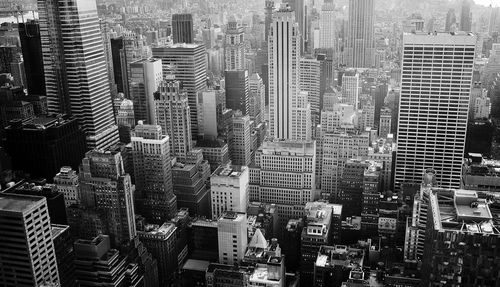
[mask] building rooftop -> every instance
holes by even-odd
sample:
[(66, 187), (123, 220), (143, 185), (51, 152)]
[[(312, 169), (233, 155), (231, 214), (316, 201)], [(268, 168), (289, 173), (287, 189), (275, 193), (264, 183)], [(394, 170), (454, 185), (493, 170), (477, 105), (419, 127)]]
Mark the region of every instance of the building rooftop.
[(364, 253), (363, 249), (352, 248), (342, 245), (337, 245), (333, 246), (321, 246), (318, 255), (315, 265), (319, 267), (326, 267), (341, 266), (346, 267), (351, 269), (363, 267)]
[(275, 139), (271, 140), (264, 141), (262, 145), (258, 150), (265, 154), (277, 154), (295, 156), (314, 156), (316, 153), (316, 141), (305, 141), (285, 140), (281, 140)]
[(217, 228), (217, 221), (209, 219), (196, 219), (189, 224), (192, 226), (196, 226), (213, 228)]
[(227, 211), (221, 216), (219, 220), (229, 221), (227, 220), (236, 221), (245, 221), (243, 222), (247, 223), (247, 217), (245, 213), (235, 212)]
[(143, 234), (151, 235), (156, 236), (169, 236), (174, 233), (175, 229), (176, 231), (176, 226), (172, 223), (164, 223), (164, 224), (160, 226), (155, 224), (147, 224), (144, 229)]
[(183, 266), (182, 269), (185, 270), (201, 271), (205, 272), (208, 268), (210, 264), (210, 262), (209, 261), (190, 259), (188, 259)]
[(69, 225), (63, 225), (55, 224), (51, 224), (51, 231), (53, 240), (55, 238), (56, 238), (64, 232), (69, 229)]
[(28, 211), (34, 207), (39, 204), (40, 200), (41, 201), (46, 199), (44, 197), (34, 196), (22, 195), (14, 194), (0, 193), (0, 211), (12, 212), (21, 213)]
[(223, 166), (220, 166), (214, 171), (213, 176), (228, 177), (240, 177), (240, 176), (244, 170), (249, 169), (245, 166), (227, 165)]

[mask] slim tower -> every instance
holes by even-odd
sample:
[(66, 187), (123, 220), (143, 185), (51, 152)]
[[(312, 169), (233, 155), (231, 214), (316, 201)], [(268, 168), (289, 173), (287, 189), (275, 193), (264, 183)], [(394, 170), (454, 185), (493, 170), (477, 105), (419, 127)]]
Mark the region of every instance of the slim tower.
[(349, 15), (347, 36), (346, 59), (346, 63), (348, 67), (363, 68), (371, 68), (375, 63), (375, 53), (374, 30), (374, 0), (349, 0)]
[(193, 23), (193, 18), (191, 14), (172, 14), (172, 25), (173, 43), (185, 43), (190, 44), (194, 42)]

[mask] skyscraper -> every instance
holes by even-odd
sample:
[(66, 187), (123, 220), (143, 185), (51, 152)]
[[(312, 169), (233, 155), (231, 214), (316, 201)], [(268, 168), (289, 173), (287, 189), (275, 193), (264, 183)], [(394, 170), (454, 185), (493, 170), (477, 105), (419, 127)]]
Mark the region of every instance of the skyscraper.
[(359, 99), (360, 86), (359, 81), (359, 75), (356, 70), (347, 70), (342, 76), (342, 103), (352, 105), (356, 109), (358, 109)]
[(245, 43), (244, 34), (244, 28), (238, 24), (235, 20), (228, 22), (227, 27), (225, 38), (224, 50), (225, 54), (225, 71), (236, 70), (240, 70), (244, 69), (245, 55), (244, 47)]
[(311, 140), (312, 136), (312, 125), (311, 118), (312, 120), (311, 111), (311, 105), (308, 100), (310, 93), (301, 91), (296, 97), (295, 101), (293, 105), (292, 116), (292, 132), (294, 135), (293, 139), (306, 141)]
[(168, 135), (162, 135), (162, 130), (160, 126), (156, 125), (145, 125), (139, 122), (132, 134), (132, 143), (136, 190), (135, 195), (138, 212), (151, 222), (160, 223), (175, 216), (177, 209), (176, 198), (173, 192), (171, 165), (171, 160), (169, 148), (169, 139)]
[(117, 128), (114, 124), (108, 77), (104, 77), (107, 73), (106, 61), (95, 0), (79, 0), (68, 2), (57, 0), (39, 0), (38, 5), (46, 89), (49, 111), (55, 113), (66, 113), (74, 115), (87, 135), (87, 147), (92, 148), (106, 148), (118, 142), (118, 135)]
[(320, 87), (321, 71), (320, 62), (313, 58), (300, 58), (299, 81), (300, 91), (305, 91), (309, 94), (307, 100), (310, 104), (311, 108), (312, 125), (313, 127), (319, 124), (320, 108)]
[(124, 37), (110, 39), (111, 51), (112, 60), (114, 77), (114, 82), (116, 85), (118, 93), (123, 93), (128, 96), (129, 90), (128, 81), (129, 77), (128, 72), (129, 68), (127, 67), (130, 63), (127, 62), (127, 51)]
[(172, 31), (174, 45), (176, 43), (185, 43), (190, 44), (194, 43), (193, 20), (192, 14), (172, 14)]
[(193, 146), (192, 139), (191, 129), (190, 108), (188, 102), (187, 93), (181, 89), (181, 84), (179, 81), (171, 79), (166, 79), (160, 83), (158, 91), (154, 95), (155, 98), (156, 122), (162, 128), (162, 132), (169, 137), (170, 149), (170, 153), (171, 157), (179, 157), (179, 159), (184, 159)]
[(244, 257), (248, 242), (247, 225), (247, 218), (246, 213), (226, 212), (218, 220), (218, 238), (219, 262), (223, 264), (230, 264), (239, 263)]
[(252, 145), (251, 138), (251, 127), (250, 118), (248, 115), (244, 115), (239, 112), (236, 112), (232, 119), (232, 129), (233, 137), (229, 143), (230, 155), (231, 160), (233, 164), (238, 165), (248, 166), (251, 162), (251, 149)]
[(471, 11), (471, 4), (469, 0), (462, 0), (461, 6), (460, 23), (460, 31), (469, 32), (471, 32), (472, 26), (472, 15), (470, 9)]
[(271, 26), (271, 25), (273, 17), (274, 1), (270, 0), (266, 0), (265, 3), (265, 42), (267, 45)]
[(6, 194), (1, 193), (0, 196), (0, 240), (6, 244), (0, 244), (0, 285), (8, 287), (18, 287), (39, 286), (44, 283), (53, 284), (60, 284), (55, 252), (53, 244), (50, 221), (47, 206), (47, 202), (44, 197)]
[(304, 53), (305, 51), (308, 32), (307, 21), (307, 7), (304, 0), (285, 0), (282, 2), (288, 4), (291, 10), (294, 11), (295, 17), (296, 22), (298, 23), (298, 27), (300, 32), (299, 39), (300, 53)]
[(320, 35), (319, 36), (319, 48), (330, 49), (335, 48), (337, 37), (335, 22), (335, 7), (332, 0), (325, 0), (320, 12), (319, 31)]
[(249, 81), (250, 112), (249, 113), (251, 118), (257, 125), (265, 120), (265, 112), (266, 108), (265, 103), (265, 92), (266, 88), (261, 77), (260, 77), (258, 73), (255, 73), (250, 76)]
[(134, 113), (136, 121), (141, 120), (148, 124), (156, 124), (155, 112), (154, 95), (158, 88), (163, 78), (162, 65), (162, 61), (159, 59), (154, 59), (143, 59), (130, 63), (130, 83), (129, 81), (130, 89), (130, 99), (133, 101)]
[(295, 20), (294, 12), (285, 6), (281, 6), (278, 10), (273, 13), (273, 21), (270, 33), (268, 49), (269, 61), (269, 114), (270, 136), (279, 139), (292, 139), (294, 136), (292, 132), (292, 104), (298, 92), (300, 48), (300, 34), (298, 25)]
[(162, 60), (163, 70), (163, 75), (166, 76), (170, 74), (174, 75), (176, 80), (182, 82), (182, 87), (187, 93), (191, 116), (191, 128), (193, 136), (198, 135), (197, 102), (197, 96), (199, 92), (206, 88), (206, 67), (207, 67), (205, 46), (201, 44), (173, 44), (175, 45), (155, 47), (152, 48), (153, 57)]
[[(397, 191), (404, 184), (417, 184), (420, 180), (424, 169), (431, 168), (435, 169), (437, 173), (437, 181), (441, 187), (458, 187), (460, 182), (462, 161), (465, 144), (468, 114), (469, 100), (472, 83), (472, 76), (476, 38), (472, 35), (464, 34), (435, 33), (430, 35), (424, 34), (405, 34), (403, 40), (404, 46), (403, 53), (402, 76), (398, 126), (398, 147), (395, 171), (395, 187)], [(432, 69), (429, 74), (429, 63), (432, 63)], [(454, 65), (451, 70), (448, 65)]]
[(374, 30), (374, 0), (349, 0), (349, 15), (347, 36), (346, 59), (346, 63), (348, 67), (361, 68), (370, 68), (375, 65), (375, 53)]
[(18, 23), (19, 36), (20, 38), (27, 83), (28, 94), (33, 95), (35, 94), (40, 95), (45, 95), (46, 91), (43, 61), (43, 57), (41, 43), (39, 22), (33, 20), (23, 23)]
[(456, 28), (456, 24), (457, 20), (456, 19), (455, 10), (453, 9), (449, 9), (446, 16), (445, 28), (445, 32), (454, 32)]
[(246, 212), (248, 203), (249, 181), (249, 170), (247, 166), (239, 166), (228, 165), (224, 166), (220, 166), (212, 175), (210, 179), (211, 185), (212, 218), (212, 219), (216, 220), (227, 211), (236, 212)]

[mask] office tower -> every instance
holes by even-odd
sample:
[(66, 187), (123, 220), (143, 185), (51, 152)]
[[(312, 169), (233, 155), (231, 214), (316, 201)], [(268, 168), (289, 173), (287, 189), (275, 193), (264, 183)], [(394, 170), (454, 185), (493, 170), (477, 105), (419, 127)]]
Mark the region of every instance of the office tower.
[(261, 77), (260, 77), (258, 73), (253, 73), (249, 79), (249, 85), (250, 109), (249, 113), (252, 121), (253, 120), (257, 125), (264, 121), (266, 105), (265, 107), (265, 92), (266, 88)]
[(159, 286), (166, 286), (174, 276), (175, 270), (178, 268), (176, 243), (177, 237), (177, 227), (172, 223), (164, 223), (161, 225), (153, 225), (149, 224), (144, 227), (144, 230), (138, 231), (138, 236), (140, 240), (157, 261), (158, 265)]
[(0, 281), (2, 286), (10, 287), (27, 286), (36, 286), (46, 283), (58, 285), (60, 283), (55, 252), (52, 239), (50, 220), (48, 213), (46, 199), (42, 197), (8, 194), (2, 193), (0, 196), (0, 218), (2, 218), (0, 226), (0, 240), (7, 243), (0, 245)]
[(78, 286), (94, 286), (104, 282), (112, 286), (120, 286), (125, 279), (126, 268), (127, 266), (126, 257), (122, 256), (118, 250), (111, 248), (111, 241), (109, 236), (105, 235), (100, 235), (90, 240), (79, 239), (74, 244), (74, 250), (75, 258), (74, 262), (75, 268), (75, 273)]
[(361, 216), (362, 206), (358, 203), (362, 202), (364, 189), (363, 182), (365, 170), (369, 167), (370, 163), (360, 159), (354, 159), (349, 159), (345, 162), (338, 188), (338, 197), (335, 201), (344, 207), (343, 217)]
[(14, 85), (16, 86), (27, 87), (27, 82), (25, 70), (25, 63), (24, 61), (21, 53), (17, 53), (12, 60), (10, 64), (11, 74), (14, 79)]
[(365, 94), (366, 95), (362, 95), (361, 94), (362, 98), (360, 102), (360, 108), (359, 113), (360, 111), (359, 120), (359, 129), (360, 131), (364, 131), (368, 129), (374, 130), (375, 132), (375, 128), (376, 128), (374, 119), (375, 117), (375, 107), (373, 104), (370, 96)]
[(364, 264), (368, 258), (365, 258), (365, 250), (342, 245), (336, 245), (334, 246), (321, 246), (318, 252), (316, 261), (314, 265), (314, 286), (364, 286), (365, 279), (363, 268)]
[(251, 141), (251, 128), (250, 117), (247, 115), (243, 115), (239, 112), (236, 112), (232, 119), (232, 127), (233, 139), (229, 142), (230, 156), (231, 162), (235, 165), (241, 165), (246, 166), (250, 165), (252, 160), (251, 155), (252, 142)]
[(302, 140), (304, 141), (311, 140), (312, 136), (312, 126), (311, 105), (308, 100), (310, 93), (301, 91), (296, 97), (295, 101), (292, 105), (293, 108), (292, 113), (292, 132), (294, 140)]
[(481, 154), (470, 153), (464, 158), (463, 172), (461, 186), (462, 189), (474, 190), (483, 191), (496, 192), (500, 191), (500, 178), (496, 176), (495, 170), (500, 167), (500, 161), (496, 160), (492, 160), (484, 158)]
[(300, 53), (303, 54), (306, 50), (306, 44), (309, 31), (308, 30), (307, 11), (307, 7), (304, 0), (286, 0), (282, 2), (285, 3), (290, 7), (291, 11), (294, 11), (295, 21), (297, 22), (299, 30), (299, 37)]
[(359, 106), (359, 96), (360, 88), (359, 75), (356, 70), (347, 70), (342, 76), (342, 103), (348, 104), (353, 106), (356, 110)]
[(206, 90), (198, 92), (198, 116), (199, 128), (198, 135), (205, 138), (209, 138), (214, 139), (218, 137), (218, 127), (222, 119), (221, 118), (223, 112), (226, 108), (225, 91), (219, 88), (207, 88)]
[(480, 83), (474, 83), (471, 93), (469, 112), (469, 121), (480, 119), (489, 119), (491, 114), (491, 101), (489, 97), (488, 98), (488, 93), (487, 89), (482, 88)]
[(116, 113), (115, 115), (119, 133), (120, 142), (126, 144), (130, 143), (131, 139), (131, 130), (135, 127), (136, 119), (135, 121), (134, 105), (132, 101), (124, 98), (122, 93), (120, 93), (117, 98), (114, 99), (114, 103), (120, 104), (115, 108)]
[(162, 61), (159, 59), (153, 59), (143, 59), (130, 63), (130, 99), (133, 101), (134, 111), (136, 121), (140, 120), (150, 124), (156, 124), (155, 113), (154, 94), (158, 89), (163, 78), (162, 65)]
[(225, 165), (227, 166), (220, 166), (212, 175), (210, 179), (211, 187), (212, 217), (215, 221), (224, 213), (227, 211), (245, 213), (247, 210), (249, 186), (249, 168), (245, 166)]
[[(459, 34), (440, 33), (430, 35), (424, 34), (404, 35), (404, 44), (401, 91), (398, 124), (398, 150), (395, 171), (395, 187), (397, 191), (403, 183), (419, 183), (422, 171), (427, 168), (434, 168), (437, 172), (437, 181), (441, 187), (458, 187), (460, 180), (460, 174), (466, 134), (469, 99), (472, 82), (472, 75), (476, 37), (471, 35)], [(430, 78), (419, 78), (423, 75), (429, 75), (424, 60), (433, 62), (433, 72)], [(456, 66), (462, 69), (449, 71), (450, 75), (444, 76), (439, 71), (447, 71), (450, 61)], [(424, 52), (420, 49), (433, 49), (433, 54), (425, 54), (425, 58), (416, 58)], [(443, 59), (443, 53), (447, 54), (452, 59)], [(436, 111), (436, 105), (444, 106)], [(451, 100), (455, 105), (450, 105)], [(457, 86), (456, 82), (461, 83)]]
[(64, 196), (64, 202), (67, 207), (74, 204), (79, 204), (81, 198), (80, 193), (78, 176), (75, 170), (67, 166), (63, 166), (53, 179), (56, 191), (62, 193)]
[(192, 14), (172, 14), (172, 29), (173, 43), (183, 43), (190, 44), (194, 43), (193, 20)]
[(244, 65), (245, 54), (244, 47), (245, 42), (244, 35), (244, 28), (238, 24), (235, 19), (228, 22), (225, 37), (224, 49), (225, 55), (225, 71), (238, 70), (244, 70)]
[(243, 259), (247, 245), (248, 238), (247, 231), (247, 217), (245, 213), (225, 212), (218, 220), (218, 239), (219, 261), (222, 264), (232, 264), (238, 263)]
[(391, 132), (392, 116), (392, 110), (386, 107), (381, 110), (380, 117), (380, 119), (378, 127), (379, 137), (382, 138), (386, 138), (388, 134), (392, 133)]
[(116, 85), (118, 93), (123, 93), (128, 96), (129, 94), (129, 82), (128, 84), (129, 77), (128, 73), (130, 68), (127, 66), (130, 64), (127, 60), (127, 51), (124, 37), (119, 37), (110, 39), (111, 50), (114, 82)]
[(181, 163), (176, 163), (172, 168), (173, 189), (177, 199), (177, 204), (179, 208), (184, 208), (188, 209), (190, 214), (194, 216), (199, 216), (210, 217), (210, 191), (207, 185), (210, 175), (210, 167), (208, 161), (204, 159), (204, 155), (202, 149), (196, 148), (187, 153), (187, 154)]
[[(380, 231), (384, 229), (391, 229), (391, 222), (392, 220), (395, 224), (398, 217), (397, 203), (395, 203), (396, 214), (394, 219), (389, 217), (389, 215), (382, 213), (386, 210), (392, 208), (387, 208), (387, 202), (382, 202), (385, 198), (382, 188), (383, 165), (381, 162), (367, 161), (366, 168), (363, 173), (362, 186), (362, 206), (360, 215), (361, 215), (361, 228), (365, 237), (372, 238), (378, 236)], [(390, 224), (380, 226), (378, 222), (383, 223), (383, 221)], [(359, 203), (356, 203), (356, 210)], [(390, 198), (391, 202), (394, 198)], [(347, 205), (345, 208), (349, 208)]]
[[(306, 202), (313, 201), (319, 198), (319, 192), (315, 188), (315, 173), (316, 143), (313, 141), (265, 141), (255, 154), (255, 162), (250, 168), (250, 201), (257, 201), (267, 203), (275, 203), (277, 207), (280, 227), (284, 228), (290, 218), (296, 218), (302, 214), (303, 208)], [(281, 238), (281, 234), (277, 234), (278, 238)]]
[(328, 0), (323, 3), (320, 13), (319, 28), (319, 48), (328, 49), (333, 49), (336, 47), (337, 37), (335, 22), (335, 7), (332, 0)]
[(281, 6), (282, 7), (273, 13), (273, 22), (270, 34), (268, 50), (269, 60), (269, 113), (270, 137), (280, 139), (292, 139), (294, 135), (291, 130), (292, 122), (292, 104), (298, 91), (300, 46), (300, 36), (299, 27), (295, 20), (294, 12), (289, 8)]
[(471, 11), (471, 4), (469, 0), (462, 0), (461, 6), (460, 23), (460, 31), (469, 32), (473, 31), (472, 30), (472, 15), (470, 9)]
[(212, 262), (218, 261), (218, 230), (217, 221), (208, 219), (197, 218), (193, 220), (190, 225), (190, 240), (189, 246), (190, 254), (190, 258), (198, 260), (204, 260)]
[(11, 73), (11, 65), (10, 65), (12, 61), (15, 57), (18, 52), (19, 52), (19, 48), (17, 46), (9, 44), (10, 45), (1, 46), (0, 49), (0, 73)]
[(306, 219), (306, 226), (303, 228), (301, 236), (301, 265), (300, 269), (301, 277), (301, 282), (312, 282), (313, 280), (314, 267), (320, 247), (324, 245), (330, 245), (338, 242), (340, 233), (341, 223), (341, 219), (343, 211), (343, 205), (329, 204), (322, 202), (307, 202), (304, 209), (304, 215)]
[(226, 107), (235, 111), (239, 110), (245, 115), (249, 114), (250, 107), (249, 96), (249, 78), (247, 70), (234, 70), (232, 71), (225, 71), (225, 81), (226, 103)]
[(171, 158), (169, 148), (169, 139), (168, 135), (162, 135), (162, 130), (160, 126), (156, 125), (145, 125), (139, 122), (132, 134), (132, 143), (135, 179), (136, 188), (135, 197), (138, 212), (145, 217), (148, 221), (161, 223), (173, 217), (177, 211), (177, 207), (176, 198), (173, 192), (171, 164)]
[(86, 151), (85, 140), (85, 136), (75, 119), (66, 115), (52, 115), (54, 116), (39, 117), (25, 123), (19, 120), (12, 121), (10, 126), (5, 129), (5, 136), (6, 138), (5, 147), (9, 154), (13, 159), (13, 169), (20, 170), (28, 173), (35, 177), (41, 177), (51, 180), (62, 166), (70, 166), (75, 169), (77, 169)]
[(500, 242), (498, 231), (498, 222), (494, 218), (498, 218), (498, 202), (489, 200), (493, 195), (489, 193), (466, 190), (432, 190), (429, 195), (429, 201), (428, 214), (423, 257), (422, 262), (422, 284), (444, 284), (448, 285), (491, 286), (498, 285), (499, 275), (490, 271), (499, 269), (498, 262), (490, 259), (499, 257), (499, 251), (494, 246)]
[(40, 28), (38, 22), (34, 20), (31, 20), (24, 23), (18, 23), (19, 36), (21, 43), (22, 53), (24, 61), (24, 66), (26, 75), (28, 94), (33, 95), (45, 95), (46, 93), (43, 60), (40, 33)]
[(456, 28), (457, 28), (456, 25), (457, 22), (455, 13), (454, 9), (449, 9), (447, 13), (445, 25), (445, 32), (455, 32)]
[(96, 212), (103, 225), (102, 233), (110, 235), (112, 240), (117, 246), (123, 242), (127, 242), (136, 236), (136, 229), (134, 215), (133, 186), (131, 180), (130, 175), (125, 173), (123, 167), (123, 160), (120, 152), (112, 151), (98, 151), (96, 150), (87, 152), (80, 167), (79, 178), (81, 198), (82, 205)]
[(192, 149), (192, 142), (191, 125), (190, 110), (187, 93), (181, 89), (181, 83), (177, 80), (167, 79), (160, 82), (158, 91), (154, 93), (154, 101), (156, 118), (156, 122), (162, 129), (163, 134), (168, 135), (170, 146), (170, 153), (171, 157), (177, 157), (180, 159), (184, 159), (189, 151)]
[(379, 138), (376, 142), (372, 142), (372, 145), (368, 149), (368, 154), (367, 159), (373, 161), (377, 161), (382, 163), (381, 178), (382, 176), (382, 191), (393, 190), (393, 159), (395, 156), (396, 148), (396, 144), (393, 139), (393, 135), (389, 134), (386, 138)]
[(374, 0), (349, 0), (349, 12), (347, 37), (346, 52), (346, 57), (345, 61), (348, 67), (361, 68), (372, 68), (375, 64), (375, 53), (374, 30)]
[(52, 238), (57, 264), (57, 266), (61, 284), (61, 286), (66, 286), (71, 287), (76, 286), (76, 280), (74, 272), (74, 266), (73, 262), (74, 260), (73, 239), (70, 233), (70, 228), (68, 225), (64, 225), (52, 224), (51, 227)]
[(313, 58), (301, 58), (300, 61), (299, 78), (299, 82), (300, 90), (308, 92), (308, 96), (307, 100), (311, 106), (312, 126), (314, 127), (319, 124), (320, 108), (320, 92), (321, 66), (319, 61)]
[(207, 67), (205, 46), (198, 44), (173, 44), (175, 45), (155, 47), (152, 48), (153, 57), (157, 58), (162, 60), (163, 69), (163, 73), (165, 76), (171, 74), (175, 76), (175, 80), (180, 81), (184, 90), (187, 92), (191, 115), (191, 130), (194, 137), (198, 132), (197, 105), (197, 98), (198, 93), (206, 88), (206, 67)]
[(494, 80), (497, 74), (500, 69), (500, 43), (493, 43), (492, 46), (492, 50), (491, 48), (490, 53), (487, 64), (485, 65), (482, 78), (483, 84), (487, 86), (489, 84)]
[(92, 148), (106, 148), (118, 142), (118, 133), (114, 121), (110, 99), (109, 81), (107, 77), (103, 77), (107, 72), (106, 62), (95, 1), (88, 1), (80, 0), (69, 3), (61, 3), (56, 0), (45, 1), (39, 0), (38, 6), (46, 89), (50, 113), (65, 113), (70, 114), (76, 118), (87, 136), (87, 147)]
[(301, 251), (301, 238), (302, 230), (304, 227), (304, 223), (302, 218), (297, 219), (290, 219), (285, 227), (286, 229), (283, 233), (283, 239), (281, 240), (282, 244), (282, 248), (283, 254), (286, 254), (286, 268), (289, 272), (293, 272), (297, 271), (300, 265)]
[(322, 198), (330, 200), (334, 202), (338, 199), (339, 193), (339, 184), (343, 175), (343, 171), (346, 161), (352, 158), (362, 157), (368, 155), (369, 137), (367, 133), (349, 132), (340, 132), (329, 132), (323, 135), (322, 141), (321, 184)]
[(500, 7), (490, 7), (489, 24), (489, 28), (488, 30), (490, 35), (492, 35), (496, 30), (496, 32), (500, 32)]

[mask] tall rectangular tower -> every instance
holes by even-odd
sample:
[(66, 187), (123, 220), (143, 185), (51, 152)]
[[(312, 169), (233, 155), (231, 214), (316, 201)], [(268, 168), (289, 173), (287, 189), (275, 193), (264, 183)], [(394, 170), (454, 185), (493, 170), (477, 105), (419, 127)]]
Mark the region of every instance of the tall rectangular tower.
[(224, 166), (220, 166), (212, 175), (210, 180), (211, 184), (212, 217), (212, 219), (216, 220), (227, 211), (238, 212), (246, 212), (248, 203), (249, 179), (249, 169), (245, 166), (239, 166), (228, 165)]
[(395, 187), (397, 191), (404, 184), (416, 184), (420, 182), (424, 169), (433, 168), (437, 173), (436, 178), (440, 187), (459, 187), (463, 154), (465, 145), (468, 116), (469, 100), (472, 83), (476, 36), (467, 34), (435, 33), (430, 35), (426, 34), (405, 34), (403, 41), (402, 77), (398, 125), (398, 145), (395, 172)]
[(375, 53), (374, 30), (374, 0), (349, 0), (349, 12), (347, 38), (346, 57), (346, 63), (348, 67), (363, 68), (371, 68), (375, 63)]
[(0, 193), (0, 241), (5, 243), (0, 245), (0, 285), (7, 287), (18, 287), (39, 286), (44, 283), (59, 285), (59, 278), (55, 252), (53, 244), (50, 221), (46, 199), (43, 197), (8, 194)]
[(320, 15), (320, 19), (319, 26), (320, 30), (319, 41), (319, 48), (327, 49), (331, 49), (335, 48), (337, 35), (336, 31), (335, 22), (335, 7), (332, 0), (326, 0), (321, 8)]
[(173, 43), (185, 43), (189, 44), (194, 43), (193, 22), (193, 18), (191, 14), (172, 14), (172, 25)]
[(273, 20), (270, 31), (268, 48), (269, 66), (269, 114), (270, 136), (279, 139), (290, 139), (293, 137), (292, 132), (292, 104), (298, 91), (299, 73), (298, 74), (300, 54), (300, 36), (299, 27), (295, 20), (294, 12), (288, 7), (283, 6), (273, 13)]
[(219, 257), (219, 262), (223, 264), (231, 264), (238, 263), (243, 259), (248, 242), (247, 225), (247, 217), (246, 213), (226, 212), (218, 219), (218, 235)]
[(245, 58), (244, 47), (245, 43), (244, 34), (244, 28), (238, 25), (238, 22), (234, 21), (230, 21), (227, 25), (227, 29), (225, 37), (225, 46), (224, 44), (225, 52), (225, 71), (236, 70), (241, 70), (245, 68)]
[(158, 59), (149, 58), (151, 59), (143, 59), (130, 63), (130, 99), (133, 101), (134, 113), (136, 121), (142, 120), (149, 124), (156, 124), (154, 99), (153, 95), (158, 89), (163, 77), (162, 66), (162, 61)]
[(51, 113), (68, 113), (74, 115), (87, 135), (87, 144), (89, 148), (106, 148), (118, 142), (118, 131), (114, 122), (108, 77), (103, 77), (108, 74), (102, 36), (97, 11), (96, 2), (92, 0), (77, 0), (73, 1), (53, 0), (39, 0), (38, 5), (40, 29), (48, 106)]
[(34, 20), (18, 24), (19, 35), (21, 43), (22, 52), (27, 82), (28, 95), (44, 95), (46, 92), (44, 70), (42, 48), (41, 49), (40, 27), (38, 22)]

